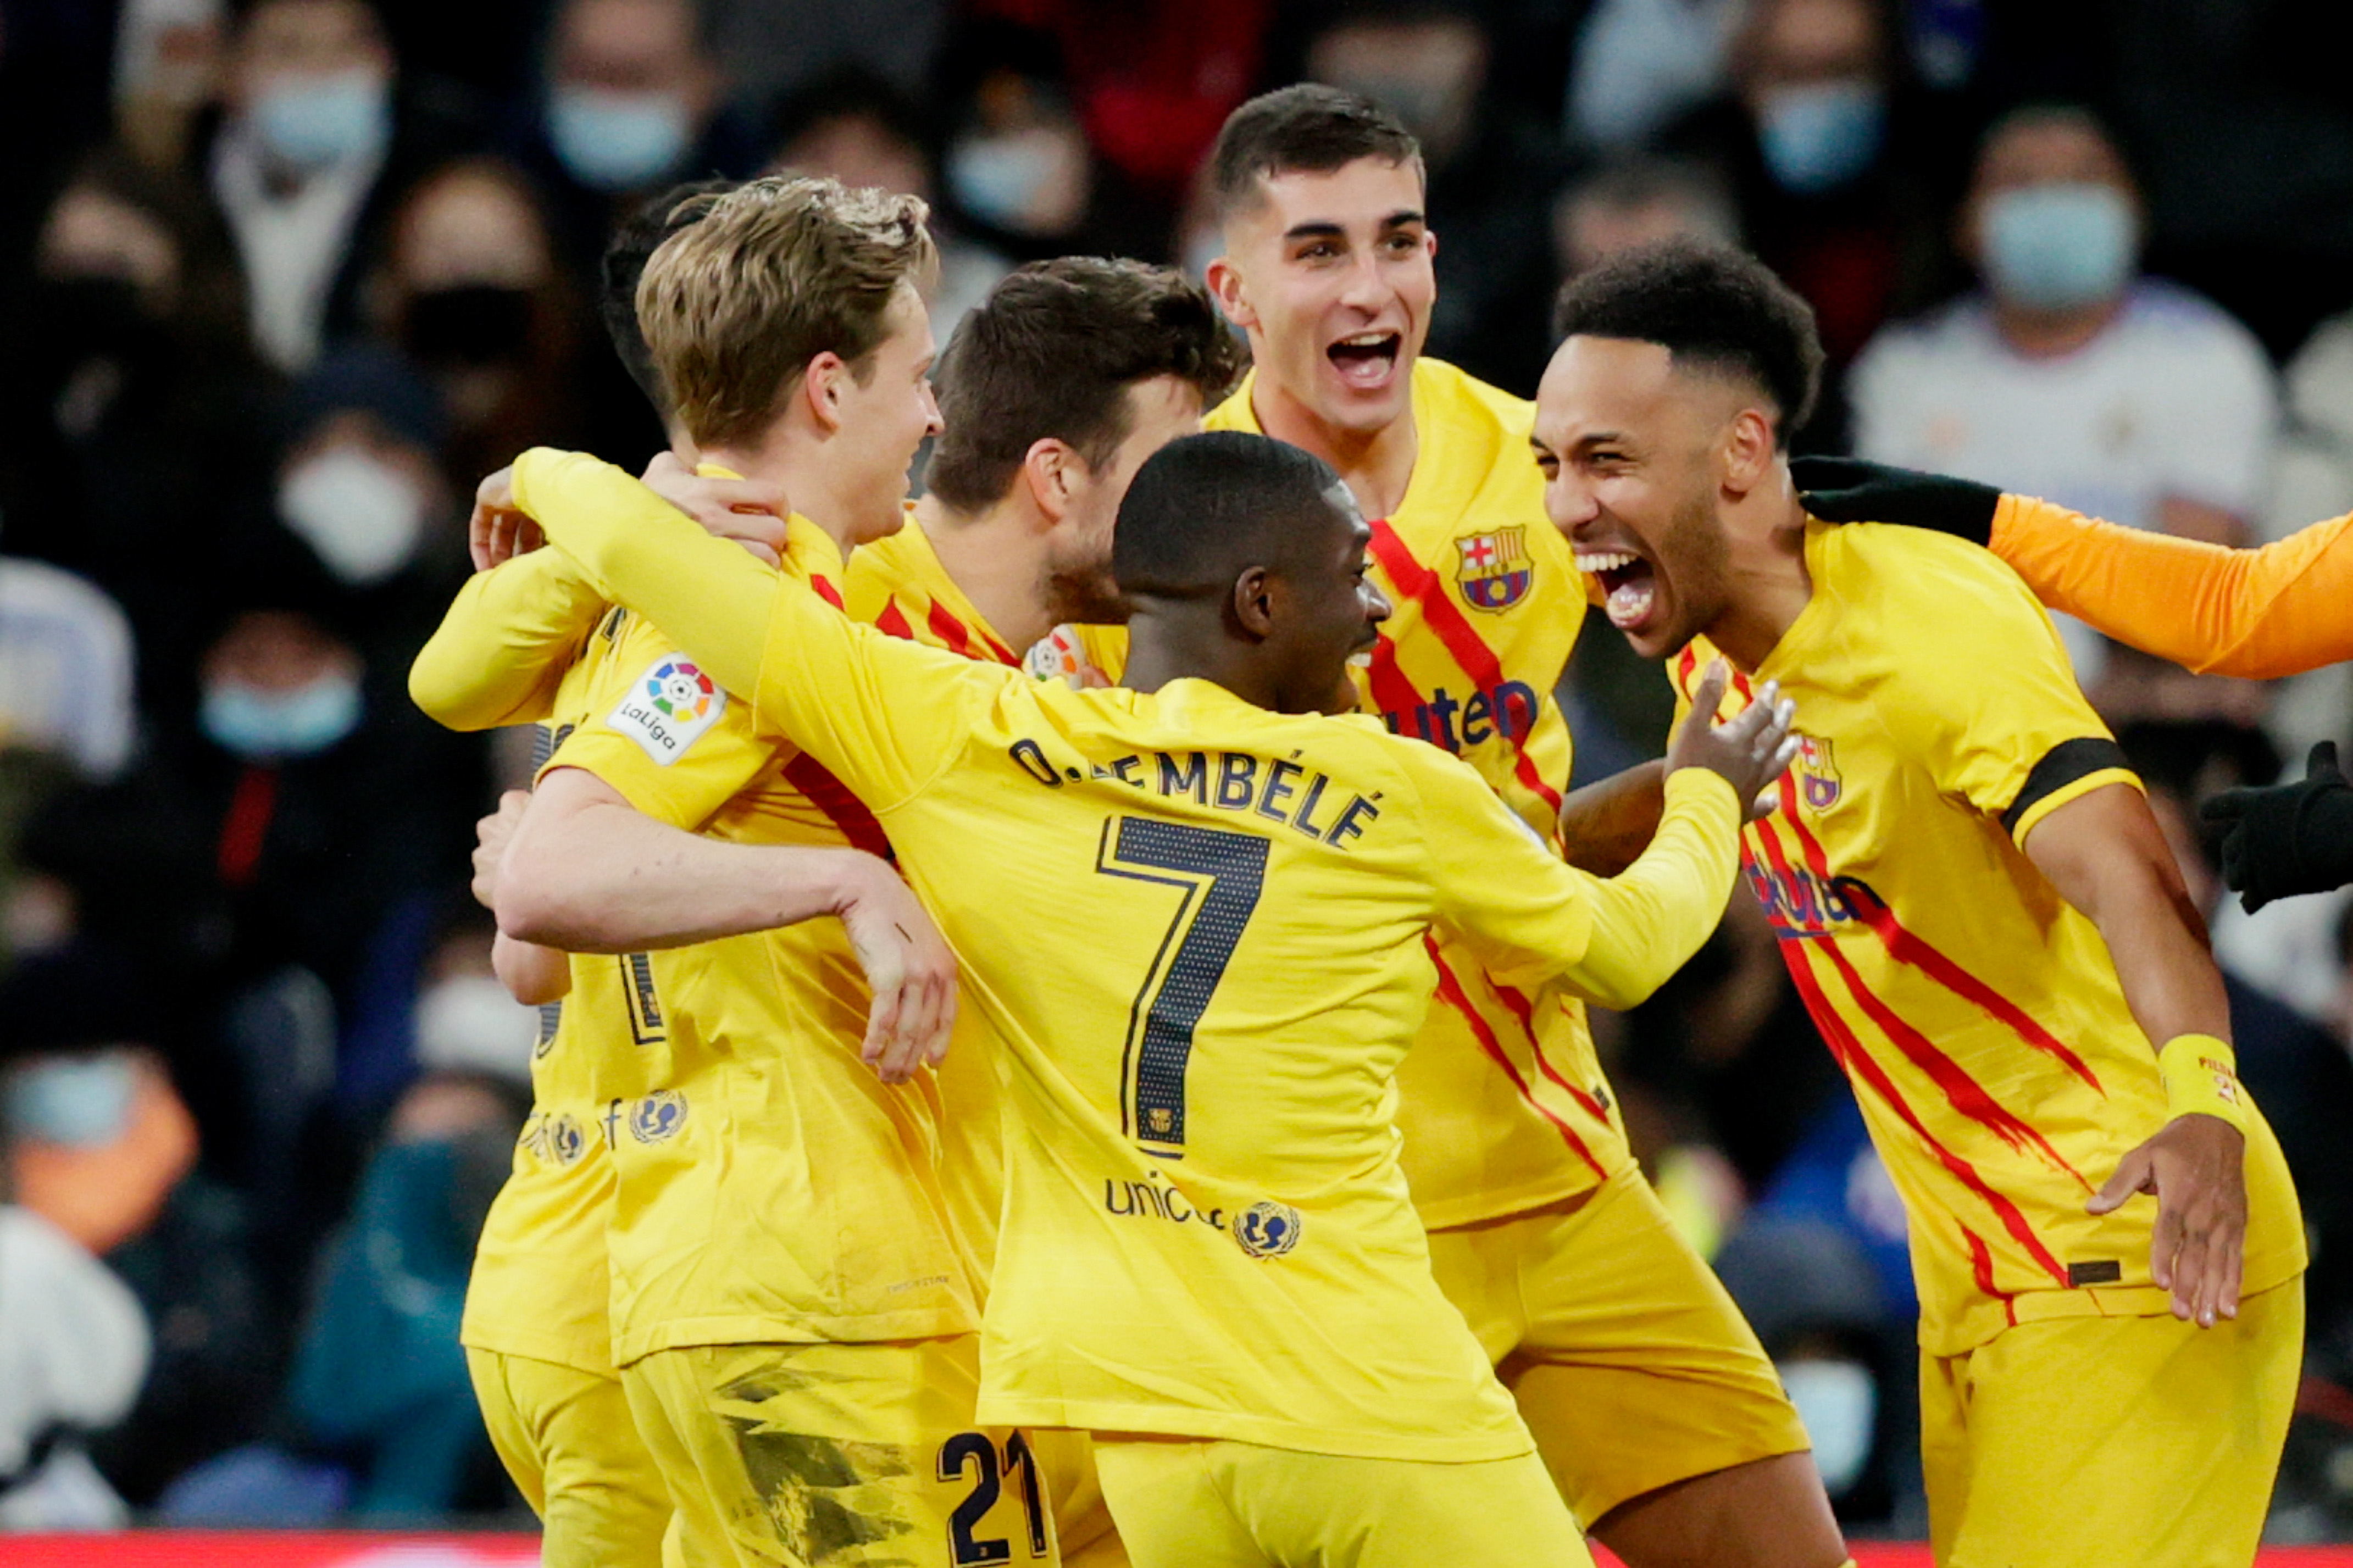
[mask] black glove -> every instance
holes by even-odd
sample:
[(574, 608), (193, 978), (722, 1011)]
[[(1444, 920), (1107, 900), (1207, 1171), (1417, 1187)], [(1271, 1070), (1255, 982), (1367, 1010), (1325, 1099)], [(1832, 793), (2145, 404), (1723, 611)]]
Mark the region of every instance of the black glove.
[(2226, 885), (2241, 892), (2242, 906), (2250, 914), (2275, 899), (2333, 889), (2353, 879), (2353, 784), (2339, 769), (2335, 742), (2322, 742), (2312, 749), (2303, 782), (2226, 790), (2203, 803), (2200, 817), (2223, 833), (2220, 847)]
[(1960, 537), (1982, 546), (1988, 546), (2001, 490), (1989, 485), (1852, 458), (1809, 457), (1791, 459), (1790, 471), (1809, 513), (1831, 522), (1876, 521), (1932, 530)]

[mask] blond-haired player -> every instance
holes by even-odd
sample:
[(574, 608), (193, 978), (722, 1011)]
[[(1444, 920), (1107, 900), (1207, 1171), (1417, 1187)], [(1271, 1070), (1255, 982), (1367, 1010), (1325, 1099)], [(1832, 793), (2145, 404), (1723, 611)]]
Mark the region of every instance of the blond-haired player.
[(1437, 1289), (1397, 1159), (1392, 1084), (1435, 974), (1427, 938), (1440, 925), (1467, 932), (1492, 964), (1531, 983), (1553, 975), (1621, 1005), (1647, 993), (1702, 942), (1719, 914), (1725, 846), (1763, 773), (1781, 766), (1788, 710), (1763, 704), (1735, 731), (1689, 725), (1675, 742), (1667, 827), (1628, 875), (1607, 884), (1565, 867), (1461, 762), (1351, 714), (1345, 660), (1369, 647), (1388, 605), (1364, 575), (1368, 531), (1332, 471), (1309, 453), (1256, 436), (1216, 431), (1175, 441), (1144, 463), (1120, 508), (1115, 576), (1134, 607), (1128, 689), (1081, 690), (881, 636), (712, 539), (618, 469), (567, 453), (530, 452), (515, 466), (516, 502), (627, 604), (687, 626), (693, 649), (867, 799), (904, 850), (919, 891), (957, 942), (966, 999), (987, 1026), (1008, 1093), (1007, 1215), (987, 1310), (985, 1414), (1093, 1432), (1106, 1491), (1135, 1559), (1152, 1568), (1585, 1560), (1580, 1536), (1476, 1340)]
[[(1433, 1005), (1399, 1078), (1404, 1159), (1440, 1285), (1486, 1347), (1578, 1519), (1634, 1568), (1727, 1563), (1829, 1568), (1845, 1556), (1802, 1429), (1761, 1346), (1704, 1262), (1676, 1234), (1634, 1159), (1576, 995), (1529, 989), (1490, 973), (1469, 947), (1440, 940)], [(1389, 728), (1461, 755), (1532, 828), (1551, 838), (1570, 770), (1570, 736), (1553, 696), (1578, 631), (1586, 590), (1543, 510), (1541, 479), (1527, 457), (1532, 405), (1419, 353), (1437, 299), (1423, 165), (1412, 135), (1377, 105), (1330, 88), (1302, 84), (1254, 98), (1231, 114), (1210, 157), (1226, 249), (1207, 275), (1223, 310), (1249, 336), (1252, 373), (1205, 425), (1271, 435), (1315, 453), (1339, 471), (1374, 527), (1369, 569), (1397, 608), (1357, 679), (1362, 706)], [(1093, 662), (1116, 673), (1121, 638), (1091, 632), (1080, 637)]]

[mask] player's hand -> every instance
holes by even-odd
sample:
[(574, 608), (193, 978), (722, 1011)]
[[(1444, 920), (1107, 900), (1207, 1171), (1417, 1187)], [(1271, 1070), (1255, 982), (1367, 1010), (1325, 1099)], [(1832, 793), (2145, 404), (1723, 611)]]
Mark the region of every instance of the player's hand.
[(2236, 1128), (2216, 1116), (2190, 1112), (2175, 1118), (2147, 1142), (2126, 1153), (2107, 1184), (2085, 1204), (2088, 1213), (2105, 1215), (2139, 1193), (2154, 1194), (2159, 1205), (2152, 1240), (2150, 1272), (2155, 1284), (2170, 1290), (2174, 1316), (2207, 1328), (2238, 1314), (2247, 1212), (2243, 1168), (2245, 1138)]
[(946, 1055), (956, 1011), (957, 989), (955, 955), (902, 879), (886, 861), (857, 853), (839, 915), (874, 998), (860, 1056), (885, 1083), (906, 1082), (923, 1065), (938, 1065)]
[(1665, 764), (1668, 773), (1696, 765), (1716, 773), (1732, 784), (1747, 821), (1759, 820), (1778, 808), (1778, 794), (1767, 787), (1788, 771), (1797, 753), (1798, 741), (1792, 733), (1795, 702), (1780, 697), (1778, 682), (1767, 681), (1743, 713), (1720, 725), (1714, 721), (1730, 679), (1729, 666), (1720, 658), (1712, 662), (1694, 691), (1691, 710), (1671, 743)]
[(1937, 531), (1988, 546), (2001, 491), (1985, 484), (1851, 458), (1812, 457), (1791, 459), (1791, 478), (1809, 513), (1829, 522), (1878, 521)]
[(2242, 906), (2250, 914), (2275, 899), (2332, 889), (2353, 879), (2353, 784), (2340, 770), (2335, 742), (2322, 742), (2310, 752), (2306, 777), (2297, 783), (2223, 791), (2201, 805), (2200, 816), (2221, 834), (2221, 858), (2225, 883), (2242, 894)]
[(533, 797), (524, 790), (512, 790), (502, 793), (497, 811), (477, 821), (477, 844), (472, 855), (471, 895), (486, 909), (495, 910), (499, 872), (505, 852)]
[(654, 458), (641, 477), (642, 482), (715, 536), (735, 542), (768, 565), (779, 565), (785, 547), (789, 504), (782, 489), (773, 483), (751, 479), (729, 479), (701, 476), (670, 451), (664, 451)]
[(512, 465), (486, 477), (478, 487), (468, 531), (470, 552), (476, 571), (487, 571), (544, 545), (544, 537), (535, 521), (515, 506), (512, 492)]

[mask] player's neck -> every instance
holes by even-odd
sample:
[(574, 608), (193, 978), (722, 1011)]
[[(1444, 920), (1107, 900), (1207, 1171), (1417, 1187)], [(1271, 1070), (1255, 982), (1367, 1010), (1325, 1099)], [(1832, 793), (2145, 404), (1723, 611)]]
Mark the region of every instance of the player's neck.
[(1251, 408), (1262, 432), (1309, 451), (1326, 462), (1341, 476), (1366, 518), (1377, 520), (1391, 517), (1404, 500), (1419, 453), (1418, 430), (1409, 400), (1401, 416), (1370, 432), (1335, 426), (1271, 379), (1262, 375), (1252, 383)]
[(1043, 591), (1045, 531), (1035, 513), (1015, 498), (1026, 488), (1017, 484), (1014, 496), (976, 513), (959, 511), (944, 506), (935, 495), (926, 495), (916, 503), (914, 525), (921, 527), (944, 571), (996, 637), (1009, 648), (1025, 649), (1052, 630), (1053, 621)]
[(814, 442), (781, 421), (755, 442), (702, 448), (700, 461), (755, 479), (776, 484), (783, 489), (791, 510), (810, 521), (829, 536), (846, 558), (851, 547), (849, 521), (855, 512), (828, 481), (828, 464)]
[(1207, 679), (1257, 707), (1275, 709), (1279, 700), (1257, 669), (1226, 634), (1221, 611), (1196, 601), (1145, 602), (1136, 605), (1128, 625), (1129, 648), (1121, 685), (1147, 695), (1179, 679)]
[(1744, 672), (1753, 673), (1770, 655), (1810, 603), (1814, 589), (1805, 558), (1806, 516), (1795, 495), (1785, 490), (1770, 499), (1755, 498), (1744, 503), (1757, 513), (1736, 523), (1727, 563), (1730, 587), (1726, 611), (1705, 629), (1707, 637)]

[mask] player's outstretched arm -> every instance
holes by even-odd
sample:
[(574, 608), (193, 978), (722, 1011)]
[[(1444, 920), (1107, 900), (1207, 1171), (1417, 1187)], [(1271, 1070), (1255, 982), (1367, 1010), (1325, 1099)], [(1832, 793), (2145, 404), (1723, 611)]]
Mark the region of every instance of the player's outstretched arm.
[(603, 780), (583, 768), (559, 766), (543, 777), (507, 848), (498, 882), (496, 907), (501, 931), (510, 938), (570, 952), (622, 952), (680, 946), (832, 916), (841, 919), (873, 992), (865, 1058), (889, 1081), (901, 1081), (923, 1063), (944, 1058), (955, 1008), (955, 961), (952, 951), (894, 869), (874, 856), (849, 848), (742, 845), (698, 836), (646, 816)]
[(2154, 1194), (2159, 1206), (2150, 1258), (2152, 1279), (2170, 1291), (2173, 1314), (2205, 1327), (2237, 1314), (2246, 1223), (2244, 1103), (2232, 1075), (2228, 1001), (2207, 944), (2204, 924), (2146, 799), (2129, 784), (2110, 783), (2059, 805), (2029, 829), (2021, 847), (2065, 899), (2098, 926), (2136, 1019), (2158, 1049), (2172, 1117), (2161, 1130), (2130, 1152), (2087, 1206), (2094, 1215), (2113, 1212), (2139, 1194)]
[(2353, 658), (2353, 515), (2324, 521), (2259, 549), (2233, 549), (2094, 520), (2052, 504), (1967, 481), (1844, 458), (1806, 458), (1791, 464), (1809, 511), (1831, 522), (1874, 521), (1936, 529), (1989, 545), (2050, 607), (2079, 617), (2111, 637), (2196, 671), (2252, 679), (2276, 679)]

